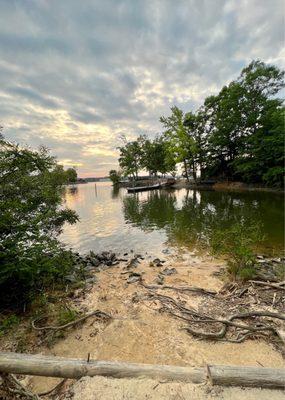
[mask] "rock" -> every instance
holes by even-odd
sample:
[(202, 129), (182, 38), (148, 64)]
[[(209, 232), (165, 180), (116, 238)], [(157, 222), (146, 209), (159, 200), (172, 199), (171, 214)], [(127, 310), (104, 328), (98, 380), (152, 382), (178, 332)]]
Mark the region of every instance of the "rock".
[(257, 259), (259, 259), (263, 260), (264, 258), (265, 257), (261, 255), (257, 255)]
[(129, 253), (124, 253), (123, 256), (127, 256), (128, 254)]
[(130, 276), (127, 281), (127, 283), (134, 283), (140, 281), (141, 277), (142, 276)]
[(159, 258), (155, 258), (152, 262), (155, 266), (162, 266), (165, 261), (160, 260)]
[(159, 285), (163, 285), (164, 281), (164, 276), (160, 274), (159, 274), (156, 279), (155, 282)]
[(135, 257), (131, 259), (127, 266), (128, 269), (137, 267), (138, 263), (140, 263), (140, 261)]
[(97, 282), (97, 278), (94, 276), (95, 277), (91, 277), (85, 280), (85, 281), (87, 284), (91, 284)]
[(268, 261), (264, 259), (259, 259), (256, 261), (260, 264), (264, 264), (268, 263)]
[(274, 263), (281, 263), (281, 261), (282, 263), (281, 258), (273, 258), (271, 261)]
[(178, 271), (174, 268), (166, 268), (160, 273), (163, 275), (170, 275), (178, 273), (176, 272)]
[(136, 276), (137, 277), (141, 277), (141, 273), (133, 272), (132, 271), (129, 275), (129, 277)]
[(164, 254), (170, 254), (170, 250), (167, 248), (165, 249), (163, 249), (162, 252)]
[(69, 274), (71, 275), (66, 275), (65, 278), (66, 280), (72, 283), (77, 282), (77, 277), (73, 274)]

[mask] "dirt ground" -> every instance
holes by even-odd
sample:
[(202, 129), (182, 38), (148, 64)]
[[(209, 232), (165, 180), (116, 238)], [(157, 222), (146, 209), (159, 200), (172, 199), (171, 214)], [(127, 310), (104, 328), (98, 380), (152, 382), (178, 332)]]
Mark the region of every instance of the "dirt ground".
[(92, 378), (86, 378), (82, 379), (74, 385), (72, 392), (73, 400), (80, 400), (145, 400), (215, 400), (269, 400), (284, 400), (284, 393), (278, 391), (261, 389), (237, 388), (231, 388), (211, 387), (207, 385), (201, 385), (186, 383), (170, 383), (146, 379), (113, 379), (101, 377), (96, 377)]
[[(148, 290), (137, 282), (127, 283), (128, 275), (125, 262), (119, 265), (95, 274), (98, 280), (83, 297), (79, 295), (73, 300), (78, 310), (88, 312), (99, 309), (112, 315), (113, 319), (109, 322), (90, 319), (81, 326), (73, 329), (50, 349), (42, 348), (42, 353), (66, 357), (87, 358), (89, 352), (93, 360), (124, 361), (154, 364), (164, 364), (186, 366), (204, 366), (208, 364), (262, 366), (279, 368), (284, 366), (282, 356), (270, 343), (260, 340), (247, 340), (242, 343), (211, 342), (194, 338), (183, 330), (185, 323), (159, 311), (158, 301), (145, 299)], [(223, 389), (191, 384), (158, 382), (147, 379), (114, 379), (97, 377), (82, 379), (73, 386), (72, 393), (75, 400), (84, 399), (206, 399), (218, 398), (223, 399), (279, 399), (283, 396), (280, 391), (234, 388)], [(133, 271), (142, 274), (143, 280), (146, 284), (154, 284), (159, 272), (166, 268), (176, 268), (178, 273), (165, 277), (164, 284), (175, 286), (196, 286), (211, 290), (219, 290), (224, 282), (215, 274), (222, 268), (222, 263), (207, 256), (203, 257), (192, 254), (164, 256), (165, 263), (161, 267), (153, 266), (148, 259), (142, 260)], [(180, 301), (184, 301), (187, 306), (199, 310), (203, 305), (204, 298), (198, 293), (176, 293), (175, 298)], [(58, 379), (34, 377), (26, 379), (35, 392), (48, 390), (56, 384)], [(173, 291), (164, 289), (163, 294), (175, 297)]]

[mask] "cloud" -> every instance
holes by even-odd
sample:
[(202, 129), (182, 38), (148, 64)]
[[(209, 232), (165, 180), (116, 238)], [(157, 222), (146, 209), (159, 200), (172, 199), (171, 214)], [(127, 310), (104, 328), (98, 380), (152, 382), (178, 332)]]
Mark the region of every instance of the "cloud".
[(239, 74), (240, 70), (255, 57), (284, 67), (284, 21), (283, 0), (200, 0), (181, 0), (177, 2), (170, 0), (88, 0), (81, 2), (74, 0), (1, 0), (0, 8), (0, 121), (8, 138), (34, 146), (45, 144), (67, 166), (76, 165), (80, 175), (105, 175), (108, 170), (117, 166), (117, 148), (122, 134), (130, 138), (142, 133), (152, 136), (160, 131), (159, 116), (169, 114), (169, 107), (176, 104), (186, 111), (196, 109), (206, 96), (217, 92), (221, 87)]

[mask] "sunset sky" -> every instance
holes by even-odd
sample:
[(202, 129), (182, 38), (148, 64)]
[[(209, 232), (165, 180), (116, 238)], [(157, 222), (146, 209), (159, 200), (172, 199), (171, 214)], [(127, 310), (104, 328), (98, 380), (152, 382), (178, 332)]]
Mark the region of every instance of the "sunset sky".
[(5, 138), (35, 147), (45, 144), (63, 165), (77, 167), (80, 176), (105, 176), (111, 168), (116, 168), (121, 134), (130, 139), (142, 133), (153, 136), (161, 130), (159, 116), (168, 114), (170, 106), (177, 105), (187, 111), (196, 109), (207, 95), (216, 93), (225, 84), (236, 77), (244, 66), (256, 57), (284, 68), (284, 0), (278, 0), (34, 0), (0, 0), (0, 124), (4, 126)]

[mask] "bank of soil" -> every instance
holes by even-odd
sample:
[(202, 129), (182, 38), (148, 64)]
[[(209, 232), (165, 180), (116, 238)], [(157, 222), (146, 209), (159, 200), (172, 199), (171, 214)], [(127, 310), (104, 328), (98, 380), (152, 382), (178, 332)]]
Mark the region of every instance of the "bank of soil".
[[(152, 292), (140, 283), (158, 286), (163, 275), (164, 285), (179, 287), (183, 286), (200, 287), (210, 291), (219, 291), (224, 285), (220, 272), (224, 264), (207, 256), (203, 257), (187, 253), (185, 254), (164, 256), (163, 262), (152, 262), (152, 258), (138, 259), (134, 262), (121, 262), (117, 265), (99, 272), (94, 272), (97, 278), (96, 282), (88, 285), (86, 291), (76, 290), (71, 303), (81, 312), (88, 312), (98, 309), (112, 316), (112, 320), (96, 319), (91, 318), (82, 325), (69, 330), (64, 338), (57, 341), (51, 348), (39, 347), (33, 352), (53, 355), (87, 359), (89, 353), (92, 360), (124, 361), (154, 364), (166, 364), (184, 366), (205, 366), (209, 364), (242, 365), (279, 368), (284, 366), (282, 356), (270, 340), (257, 337), (253, 340), (248, 339), (241, 343), (220, 342), (197, 339), (183, 330), (187, 324), (183, 320), (177, 319), (162, 310), (160, 302), (150, 296)], [(75, 385), (74, 392), (75, 399), (106, 399), (114, 391), (114, 399), (152, 398), (159, 399), (189, 398), (188, 393), (194, 393), (198, 399), (214, 393), (210, 388), (187, 384), (167, 384), (145, 380), (118, 380), (97, 377), (84, 379)], [(192, 292), (175, 292), (170, 289), (158, 289), (154, 292), (171, 297), (188, 307), (197, 310), (229, 315), (232, 308), (236, 308), (229, 297), (226, 303), (215, 302), (211, 297)], [(25, 379), (36, 392), (44, 391), (54, 386), (58, 379), (35, 377)], [(225, 389), (224, 394), (233, 397), (217, 397), (239, 399), (238, 394), (241, 389)], [(248, 298), (241, 298), (238, 305), (239, 311), (246, 311), (248, 307)], [(264, 393), (259, 398), (265, 398), (267, 392), (248, 388), (246, 396), (250, 399), (252, 394)], [(272, 391), (271, 398), (279, 398), (279, 391)], [(150, 392), (147, 398), (137, 394), (140, 386), (140, 393)], [(177, 393), (176, 397), (165, 397), (168, 392), (169, 387), (169, 393)], [(254, 309), (262, 309), (261, 305), (254, 303)], [(266, 310), (273, 310), (271, 306), (266, 306)], [(168, 275), (169, 270), (176, 272)], [(149, 388), (157, 385), (154, 390)], [(166, 275), (160, 274), (166, 270)], [(95, 397), (90, 397), (93, 392)]]

